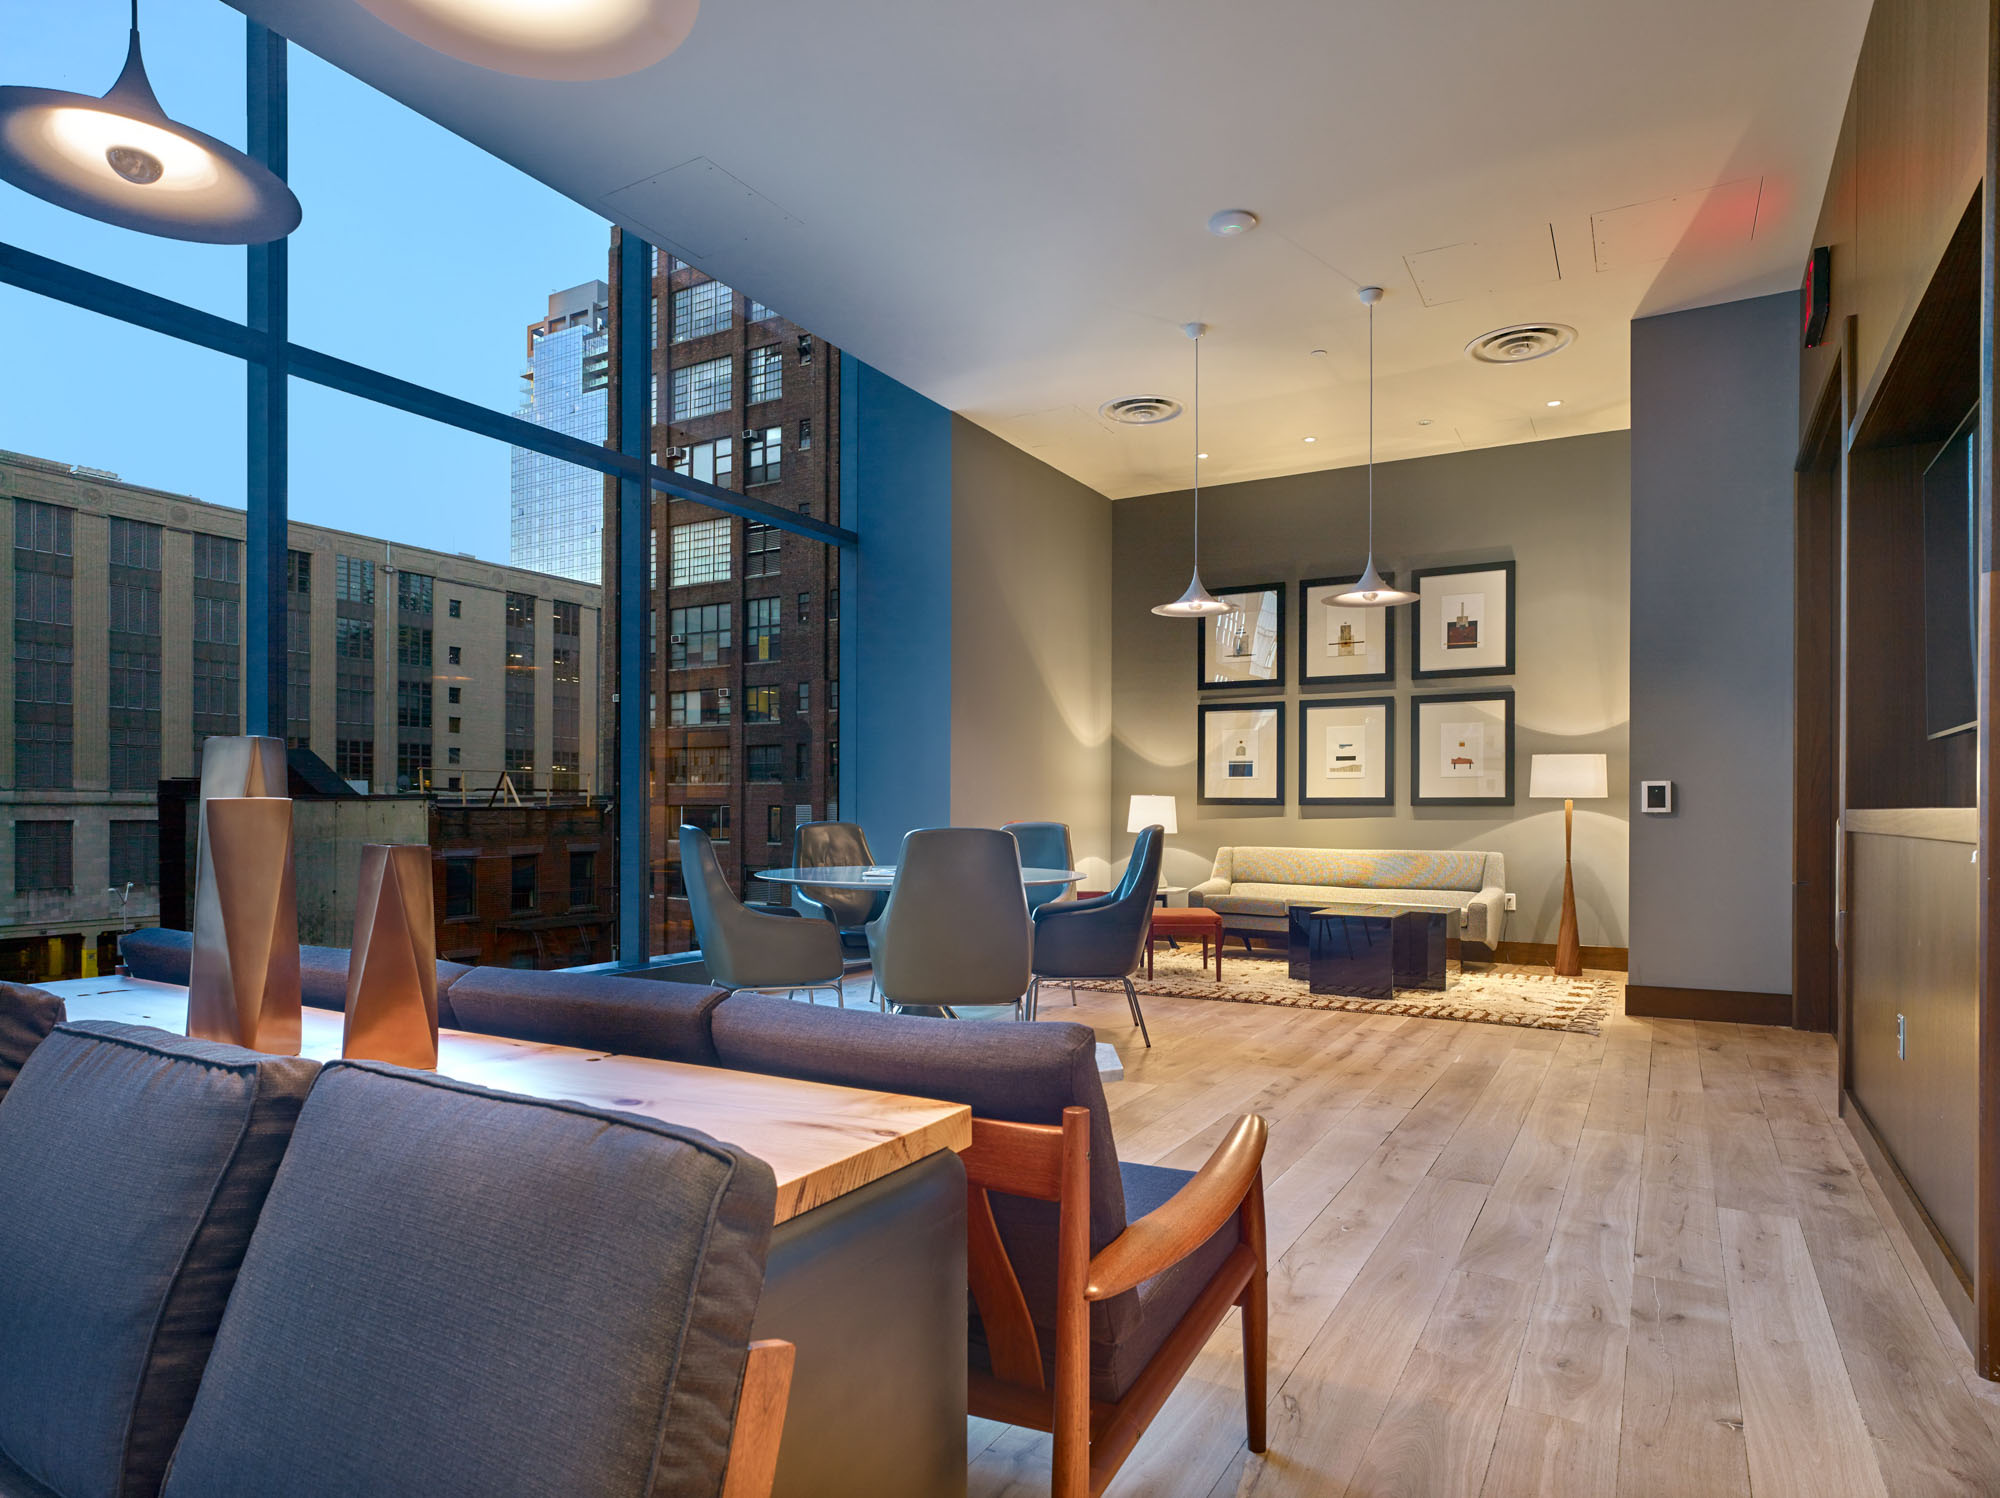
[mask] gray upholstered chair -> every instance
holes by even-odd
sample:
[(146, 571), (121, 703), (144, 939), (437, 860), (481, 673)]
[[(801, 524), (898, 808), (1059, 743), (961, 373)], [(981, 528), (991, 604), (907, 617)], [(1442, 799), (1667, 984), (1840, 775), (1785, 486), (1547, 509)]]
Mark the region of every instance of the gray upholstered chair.
[[(1055, 868), (1067, 870), (1075, 868), (1072, 842), (1068, 825), (1060, 822), (1027, 821), (1003, 824), (1002, 830), (1014, 834), (1020, 849), (1020, 859), (1024, 868)], [(1072, 887), (1065, 885), (1040, 885), (1026, 887), (1026, 898), (1031, 915), (1043, 905), (1063, 900)]]
[[(0, 1494), (155, 1494), (184, 1428), (249, 1242), (319, 1066), (314, 1060), (266, 1055), (145, 1027), (102, 1022), (61, 1023), (27, 1058), (0, 1108)], [(282, 1398), (299, 1388), (300, 1343), (286, 1343)], [(344, 1229), (321, 1241), (316, 1271), (329, 1261)]]
[(683, 877), (696, 935), (712, 983), (729, 990), (804, 990), (810, 996), (821, 988), (831, 989), (844, 1006), (844, 964), (838, 932), (822, 922), (761, 913), (747, 908), (737, 897), (722, 872), (707, 835), (697, 827), (680, 827)]
[(875, 980), (884, 1006), (936, 1008), (951, 1016), (960, 1006), (1018, 1006), (1030, 980), (1031, 929), (1022, 883), (1018, 844), (1010, 833), (985, 827), (914, 830), (905, 836), (896, 876), (883, 912), (867, 929)]
[(1150, 1038), (1130, 975), (1143, 958), (1159, 880), (1164, 833), (1156, 824), (1139, 832), (1122, 882), (1114, 892), (1091, 900), (1046, 904), (1035, 912), (1033, 975), (1026, 1004), (1027, 1018), (1036, 1018), (1040, 986), (1046, 981), (1118, 980), (1123, 983), (1131, 1014), (1149, 1048)]
[[(887, 890), (858, 890), (811, 886), (793, 886), (793, 905), (802, 915), (829, 920), (842, 934), (844, 944), (866, 950), (865, 926), (880, 915), (887, 898)], [(792, 862), (794, 868), (814, 868), (873, 865), (874, 859), (862, 827), (853, 823), (824, 821), (801, 823), (795, 829)]]
[[(230, 1295), (161, 1498), (305, 1498), (321, 1494), (415, 1495), (545, 1493), (694, 1498), (741, 1490), (767, 1494), (776, 1444), (766, 1380), (773, 1355), (790, 1367), (784, 1344), (750, 1345), (777, 1203), (772, 1168), (741, 1150), (650, 1118), (504, 1093), (379, 1063), (339, 1061), (326, 1065), (304, 1105)], [(761, 1427), (762, 1483), (736, 1470)]]

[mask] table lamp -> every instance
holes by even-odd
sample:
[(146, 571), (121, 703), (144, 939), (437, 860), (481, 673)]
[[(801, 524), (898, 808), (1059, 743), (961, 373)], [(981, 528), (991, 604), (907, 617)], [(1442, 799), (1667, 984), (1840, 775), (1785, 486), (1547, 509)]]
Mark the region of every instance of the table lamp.
[(1531, 756), (1530, 798), (1562, 798), (1565, 803), (1565, 866), (1561, 918), (1553, 972), (1558, 976), (1578, 977), (1582, 971), (1580, 943), (1571, 869), (1571, 852), (1574, 800), (1579, 799), (1602, 799), (1608, 796), (1608, 757), (1601, 753), (1576, 754), (1538, 754)]
[(1177, 833), (1176, 797), (1168, 795), (1135, 795), (1130, 797), (1127, 832), (1135, 834), (1152, 825), (1159, 824), (1167, 836)]

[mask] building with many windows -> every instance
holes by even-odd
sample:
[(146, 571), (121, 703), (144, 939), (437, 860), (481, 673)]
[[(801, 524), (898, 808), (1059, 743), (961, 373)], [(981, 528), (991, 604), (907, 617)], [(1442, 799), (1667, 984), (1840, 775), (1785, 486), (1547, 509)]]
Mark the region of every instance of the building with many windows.
[[(753, 878), (756, 870), (786, 864), (797, 823), (838, 816), (838, 557), (833, 548), (764, 524), (655, 494), (649, 550), (649, 729), (655, 790), (650, 834), (657, 951), (684, 948), (690, 941), (679, 863), (678, 829), (684, 822), (707, 830), (731, 882), (752, 899), (772, 895)], [(799, 514), (838, 522), (839, 352), (754, 299), (665, 253), (655, 252), (651, 312), (653, 456), (663, 467)]]
[[(602, 443), (607, 435), (608, 287), (603, 281), (590, 281), (549, 296), (547, 317), (527, 329), (527, 359), (518, 414), (540, 426), (594, 443)], [(548, 455), (517, 448), (511, 450), (510, 561), (514, 566), (593, 583), (600, 581), (603, 480), (599, 475)]]
[[(11, 660), (13, 683), (0, 704), (0, 974), (75, 971), (86, 937), (151, 922), (158, 914), (158, 782), (197, 774), (206, 737), (244, 732), (244, 512), (121, 482), (114, 475), (0, 451), (0, 546), (11, 559), (12, 598), (0, 610), (0, 660)], [(488, 799), (505, 776), (514, 793), (600, 794), (596, 694), (582, 689), (598, 672), (600, 590), (588, 584), (294, 522), (289, 528), (287, 741), (312, 749), (358, 791)]]

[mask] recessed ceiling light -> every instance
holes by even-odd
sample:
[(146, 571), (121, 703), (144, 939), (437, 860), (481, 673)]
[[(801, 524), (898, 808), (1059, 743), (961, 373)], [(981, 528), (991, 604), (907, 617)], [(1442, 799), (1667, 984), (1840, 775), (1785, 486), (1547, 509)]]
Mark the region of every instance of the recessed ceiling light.
[(1310, 444), (1316, 442), (1316, 437), (1312, 436), (1307, 436), (1303, 438), (1303, 442)]
[(1419, 418), (1416, 424), (1420, 426), (1427, 426), (1432, 424), (1432, 419), (1428, 418)]
[(1551, 408), (1559, 407), (1564, 403), (1559, 399), (1553, 399), (1546, 402), (1546, 405)]
[(1218, 236), (1229, 237), (1241, 235), (1257, 227), (1259, 220), (1255, 213), (1244, 209), (1230, 209), (1216, 212), (1206, 221), (1209, 232)]
[(1208, 459), (1209, 454), (1205, 452), (1201, 452), (1197, 455), (1199, 459), (1204, 460)]
[(1317, 358), (1322, 358), (1327, 356), (1328, 351), (1323, 348), (1315, 348), (1310, 351), (1311, 356)]

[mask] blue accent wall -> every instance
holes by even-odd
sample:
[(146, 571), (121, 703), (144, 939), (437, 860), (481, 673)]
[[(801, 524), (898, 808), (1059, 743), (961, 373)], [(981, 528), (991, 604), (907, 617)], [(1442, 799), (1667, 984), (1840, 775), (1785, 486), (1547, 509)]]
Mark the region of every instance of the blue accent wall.
[(841, 370), (841, 523), (859, 534), (859, 545), (842, 552), (840, 621), (841, 818), (862, 824), (878, 860), (895, 860), (903, 833), (915, 828), (951, 823), (952, 413), (852, 356), (843, 354)]

